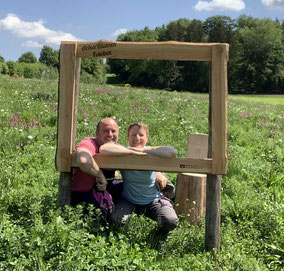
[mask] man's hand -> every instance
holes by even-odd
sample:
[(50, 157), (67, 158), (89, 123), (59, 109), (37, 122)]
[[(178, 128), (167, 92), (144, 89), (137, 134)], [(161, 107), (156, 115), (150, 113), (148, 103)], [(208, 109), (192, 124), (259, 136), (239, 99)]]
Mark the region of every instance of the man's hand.
[(99, 176), (101, 177), (96, 177), (96, 187), (97, 191), (102, 191), (106, 190), (107, 184), (107, 182), (104, 176)]

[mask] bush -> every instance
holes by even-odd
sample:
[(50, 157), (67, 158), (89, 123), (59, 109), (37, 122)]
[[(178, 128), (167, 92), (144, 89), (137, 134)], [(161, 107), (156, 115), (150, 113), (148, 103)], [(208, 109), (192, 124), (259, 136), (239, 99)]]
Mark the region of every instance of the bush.
[(15, 62), (13, 61), (7, 61), (6, 64), (8, 67), (8, 74), (11, 76), (13, 76), (15, 72), (14, 73), (15, 69)]
[(45, 64), (39, 63), (22, 63), (14, 62), (10, 62), (8, 63), (9, 71), (9, 75), (17, 77), (32, 78), (41, 78), (42, 76), (43, 71), (47, 69), (47, 67)]
[(43, 69), (42, 72), (41, 77), (42, 79), (46, 79), (57, 80), (59, 76), (58, 69), (55, 67), (48, 67), (47, 69)]
[(106, 82), (106, 69), (101, 59), (93, 58), (83, 58), (81, 62), (81, 82), (90, 83), (97, 83), (102, 84)]
[(4, 74), (8, 74), (9, 73), (9, 69), (6, 63), (2, 62), (0, 62), (0, 73)]
[(82, 71), (80, 77), (80, 82), (87, 83), (97, 83), (102, 84), (106, 82), (106, 77), (102, 75), (100, 75), (97, 77), (96, 75), (88, 73), (84, 71)]
[(33, 53), (31, 52), (26, 52), (25, 54), (24, 52), (18, 60), (19, 63), (37, 63), (37, 59)]

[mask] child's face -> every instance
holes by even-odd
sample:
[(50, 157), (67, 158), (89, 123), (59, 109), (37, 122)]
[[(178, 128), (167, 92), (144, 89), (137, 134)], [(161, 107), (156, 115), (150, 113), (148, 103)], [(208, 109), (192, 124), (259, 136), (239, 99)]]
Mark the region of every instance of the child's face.
[(148, 137), (146, 132), (144, 128), (140, 128), (139, 126), (134, 126), (130, 129), (129, 133), (128, 138), (129, 143), (131, 147), (144, 147), (146, 144), (148, 140)]

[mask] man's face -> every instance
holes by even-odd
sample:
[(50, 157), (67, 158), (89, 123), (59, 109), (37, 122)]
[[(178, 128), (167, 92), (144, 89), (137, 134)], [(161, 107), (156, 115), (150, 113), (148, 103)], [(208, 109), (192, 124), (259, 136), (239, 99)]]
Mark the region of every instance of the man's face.
[(102, 145), (110, 142), (117, 143), (119, 130), (117, 123), (112, 119), (105, 119), (103, 120), (102, 120), (96, 133), (96, 135), (99, 145)]

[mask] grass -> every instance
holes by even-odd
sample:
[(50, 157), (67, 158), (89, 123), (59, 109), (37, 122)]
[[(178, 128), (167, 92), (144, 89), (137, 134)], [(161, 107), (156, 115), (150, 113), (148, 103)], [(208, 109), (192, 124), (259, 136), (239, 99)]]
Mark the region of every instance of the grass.
[(277, 104), (281, 104), (284, 105), (284, 95), (238, 95), (230, 94), (229, 97), (229, 99), (236, 100), (247, 101), (263, 103)]
[[(107, 224), (98, 212), (89, 207), (88, 213), (83, 212), (83, 207), (73, 208), (67, 207), (62, 212), (57, 206), (58, 183), (59, 173), (55, 171), (54, 162), (56, 143), (57, 121), (57, 81), (18, 79), (0, 76), (0, 119), (1, 123), (0, 136), (0, 216), (0, 270), (284, 270), (284, 192), (284, 151), (283, 147), (284, 133), (284, 108), (282, 104), (258, 103), (229, 98), (228, 107), (229, 171), (222, 179), (221, 214), (221, 253), (209, 253), (204, 250), (204, 220), (201, 226), (190, 226), (185, 220), (163, 240), (157, 237), (155, 222), (143, 216), (133, 216), (125, 227), (115, 228)], [(77, 130), (76, 142), (86, 136), (94, 134), (97, 121), (103, 117), (115, 117), (120, 127), (120, 144), (126, 144), (126, 129), (129, 124), (138, 119), (148, 124), (150, 129), (150, 145), (169, 145), (177, 148), (179, 156), (185, 156), (188, 133), (208, 133), (208, 95), (202, 94), (182, 93), (123, 86), (80, 84)], [(167, 177), (175, 184), (177, 173), (167, 173)]]

